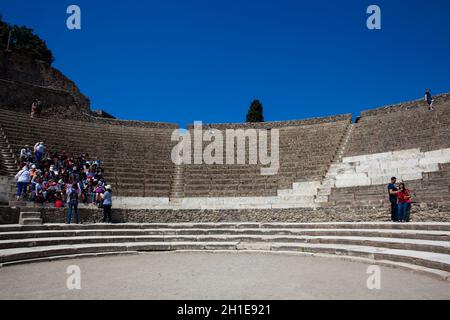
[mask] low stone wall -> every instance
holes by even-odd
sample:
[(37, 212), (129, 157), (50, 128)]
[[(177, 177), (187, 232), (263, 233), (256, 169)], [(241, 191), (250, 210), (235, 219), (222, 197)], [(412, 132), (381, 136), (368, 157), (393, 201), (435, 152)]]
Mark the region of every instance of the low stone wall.
[[(352, 114), (344, 114), (340, 115), (314, 118), (302, 120), (280, 121), (269, 122), (253, 123), (245, 123), (211, 124), (203, 124), (204, 127), (209, 126), (212, 128), (220, 130), (233, 129), (267, 129), (276, 128), (291, 127), (312, 125), (337, 122), (342, 121), (348, 121), (350, 124), (352, 120)], [(193, 125), (189, 125), (187, 129), (194, 129)]]
[[(58, 70), (43, 62), (35, 60), (29, 53), (25, 52), (14, 51), (11, 53), (6, 53), (0, 50), (0, 75), (1, 79), (16, 81), (23, 83), (27, 83), (39, 87), (44, 87), (50, 89), (60, 90), (69, 93), (76, 102), (78, 108), (78, 112), (90, 113), (90, 102), (88, 98), (82, 94), (73, 81), (68, 78)], [(1, 95), (0, 97), (2, 100), (5, 96)]]
[[(307, 208), (268, 210), (249, 209), (245, 210), (155, 210), (149, 209), (137, 210), (113, 209), (112, 218), (114, 223), (169, 223), (192, 222), (299, 222), (303, 223), (312, 222), (351, 222), (374, 221), (390, 221), (390, 208), (358, 207), (331, 207), (329, 208), (307, 209)], [(450, 222), (450, 204), (422, 204), (413, 207), (411, 213), (411, 222)], [(65, 209), (47, 208), (41, 210), (44, 223), (65, 223)], [(97, 223), (102, 221), (102, 209), (80, 209), (79, 216), (80, 223)]]
[(11, 184), (14, 179), (10, 177), (4, 176), (0, 176), (0, 203), (8, 203), (9, 201), (9, 197), (11, 190)]
[(178, 124), (161, 122), (151, 122), (143, 121), (129, 120), (125, 120), (105, 118), (90, 116), (85, 116), (82, 120), (86, 122), (90, 122), (104, 124), (119, 126), (132, 127), (144, 128), (161, 129), (167, 129), (174, 130), (179, 128)]
[[(74, 97), (70, 92), (48, 88), (20, 82), (0, 79), (0, 107), (15, 111), (30, 113), (31, 111), (31, 106), (33, 99), (37, 98), (42, 101), (44, 110), (51, 109), (60, 109), (62, 108), (67, 109), (71, 106), (78, 110), (77, 102)], [(74, 111), (78, 112), (80, 111), (74, 110)]]
[[(385, 115), (394, 112), (402, 111), (417, 108), (423, 108), (427, 107), (423, 97), (416, 100), (386, 106), (374, 109), (362, 111), (361, 113), (361, 117), (367, 117), (372, 116)], [(442, 104), (446, 103), (450, 103), (450, 93), (443, 93), (445, 94), (440, 94), (433, 97), (435, 101), (434, 105)], [(423, 96), (425, 96), (425, 92)]]
[(12, 208), (4, 206), (0, 206), (0, 225), (9, 224), (18, 224), (19, 222), (20, 210), (17, 208)]

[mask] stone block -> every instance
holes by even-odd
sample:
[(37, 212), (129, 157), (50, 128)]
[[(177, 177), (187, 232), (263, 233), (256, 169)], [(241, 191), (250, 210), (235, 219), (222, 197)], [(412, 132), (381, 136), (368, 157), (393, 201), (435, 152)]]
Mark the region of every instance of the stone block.
[(445, 156), (437, 157), (438, 156), (431, 157), (427, 156), (424, 158), (420, 159), (419, 164), (422, 166), (433, 164), (445, 163), (449, 163), (450, 161), (450, 156)]
[(447, 149), (443, 149), (426, 152), (424, 153), (426, 158), (450, 158), (450, 150), (448, 147)]
[(390, 159), (395, 160), (411, 159), (415, 158), (419, 158), (423, 156), (423, 153), (419, 151), (421, 150), (419, 149), (407, 149), (405, 150), (400, 150), (392, 152)]
[(321, 186), (321, 182), (319, 181), (313, 181), (315, 182), (301, 183), (294, 183), (293, 187), (293, 195), (298, 196), (305, 195), (303, 196), (308, 196), (317, 194), (317, 189)]
[(369, 177), (365, 175), (363, 176), (355, 176), (356, 177), (344, 179), (346, 178), (341, 178), (336, 180), (336, 186), (337, 188), (341, 188), (357, 186), (366, 186), (371, 185), (371, 182)]
[(396, 160), (392, 161), (380, 162), (380, 168), (383, 169), (390, 169), (406, 167), (415, 167), (419, 166), (419, 159), (405, 159), (403, 160)]
[(387, 152), (383, 153), (379, 153), (363, 155), (350, 157), (344, 157), (342, 161), (345, 163), (356, 162), (363, 162), (372, 160), (383, 159), (387, 159), (392, 157), (392, 152)]
[(421, 172), (417, 172), (419, 173), (405, 174), (399, 175), (398, 179), (401, 181), (421, 180), (423, 177)]
[(372, 176), (370, 185), (381, 185), (390, 183), (390, 180), (393, 175), (389, 175), (391, 176), (381, 176), (373, 177)]

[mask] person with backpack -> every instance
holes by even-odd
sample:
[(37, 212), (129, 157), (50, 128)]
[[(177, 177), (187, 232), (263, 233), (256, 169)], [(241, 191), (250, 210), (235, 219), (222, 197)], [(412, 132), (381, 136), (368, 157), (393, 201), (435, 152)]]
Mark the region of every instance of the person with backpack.
[(75, 224), (78, 224), (78, 204), (79, 198), (81, 194), (81, 190), (79, 188), (77, 183), (73, 183), (72, 185), (68, 187), (66, 191), (67, 199), (68, 210), (67, 213), (67, 224), (70, 224), (72, 219), (72, 211), (74, 214), (74, 218)]
[(31, 180), (31, 176), (27, 166), (26, 165), (16, 174), (15, 179), (17, 182), (17, 189), (16, 200), (19, 201), (21, 196), (26, 194), (27, 192), (28, 184), (29, 184)]

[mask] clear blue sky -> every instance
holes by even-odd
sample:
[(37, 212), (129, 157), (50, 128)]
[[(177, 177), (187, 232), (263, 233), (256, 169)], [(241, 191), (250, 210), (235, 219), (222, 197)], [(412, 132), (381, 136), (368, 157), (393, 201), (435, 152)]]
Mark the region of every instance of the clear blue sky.
[[(7, 22), (30, 26), (46, 41), (56, 57), (55, 66), (76, 82), (84, 94), (91, 98), (92, 108), (101, 108), (120, 118), (175, 122), (183, 126), (196, 120), (207, 122), (243, 122), (251, 99), (260, 99), (263, 103), (266, 120), (288, 120), (344, 113), (358, 114), (361, 110), (420, 97), (429, 86), (433, 93), (450, 91), (450, 0), (417, 1), (413, 0), (338, 1), (330, 0), (301, 1), (297, 0), (172, 0), (146, 1), (76, 0), (72, 1), (48, 0), (33, 1), (1, 0), (0, 11)], [(66, 7), (71, 4), (78, 4), (82, 11), (82, 31), (71, 31), (66, 28)], [(382, 11), (382, 31), (371, 31), (366, 28), (366, 10), (369, 4), (378, 4)]]

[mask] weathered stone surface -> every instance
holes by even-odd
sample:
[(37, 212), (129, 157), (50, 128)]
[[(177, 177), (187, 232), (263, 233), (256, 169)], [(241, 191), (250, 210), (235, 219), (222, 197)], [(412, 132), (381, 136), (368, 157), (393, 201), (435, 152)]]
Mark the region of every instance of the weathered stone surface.
[[(145, 209), (139, 210), (113, 209), (113, 222), (146, 223), (169, 223), (192, 222), (328, 222), (332, 221), (341, 222), (384, 221), (390, 221), (390, 212), (388, 207), (358, 207), (350, 206), (348, 207), (335, 207), (311, 209), (307, 208), (285, 209), (245, 209), (223, 210), (159, 210)], [(420, 206), (413, 206), (411, 214), (411, 221), (416, 222), (435, 221), (440, 222), (450, 222), (450, 204), (423, 204)], [(46, 209), (42, 211), (42, 217), (45, 223), (65, 223), (65, 210), (59, 209)], [(84, 223), (91, 223), (100, 222), (102, 218), (102, 211), (98, 210), (80, 209), (80, 221)]]
[(19, 220), (20, 210), (16, 208), (11, 208), (7, 206), (0, 206), (0, 225), (13, 224), (18, 224)]

